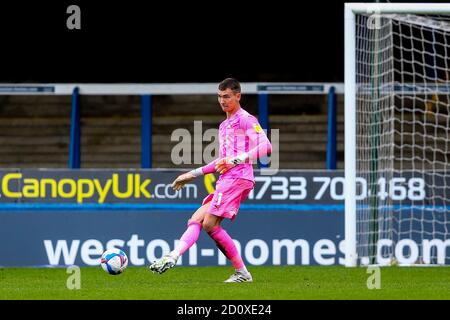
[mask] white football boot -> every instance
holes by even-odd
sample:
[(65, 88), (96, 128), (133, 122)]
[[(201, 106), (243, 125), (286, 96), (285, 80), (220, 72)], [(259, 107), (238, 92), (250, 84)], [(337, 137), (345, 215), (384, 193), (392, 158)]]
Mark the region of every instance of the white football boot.
[(161, 274), (168, 270), (168, 269), (173, 268), (176, 264), (178, 257), (174, 256), (170, 254), (167, 254), (164, 256), (159, 260), (152, 263), (149, 267), (149, 268), (153, 273), (157, 272), (157, 273)]
[(249, 282), (253, 282), (252, 276), (251, 276), (250, 272), (237, 271), (232, 275), (229, 278), (223, 282), (228, 283), (232, 283)]

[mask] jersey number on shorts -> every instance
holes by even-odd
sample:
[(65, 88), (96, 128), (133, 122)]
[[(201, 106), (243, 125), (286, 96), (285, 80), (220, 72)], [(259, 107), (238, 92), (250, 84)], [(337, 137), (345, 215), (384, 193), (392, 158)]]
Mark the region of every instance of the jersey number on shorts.
[(216, 205), (218, 207), (220, 204), (222, 199), (223, 193), (218, 193), (218, 197)]

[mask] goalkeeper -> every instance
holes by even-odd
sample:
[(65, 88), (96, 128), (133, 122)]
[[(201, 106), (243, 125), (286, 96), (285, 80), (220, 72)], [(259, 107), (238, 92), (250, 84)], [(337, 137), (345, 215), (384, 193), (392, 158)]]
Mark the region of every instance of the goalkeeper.
[(220, 225), (224, 218), (234, 220), (238, 212), (241, 202), (246, 199), (254, 185), (253, 163), (258, 159), (270, 154), (272, 150), (271, 144), (256, 118), (243, 109), (240, 104), (241, 92), (240, 83), (235, 79), (227, 78), (218, 85), (218, 100), (222, 109), (226, 114), (226, 119), (219, 125), (219, 158), (204, 166), (178, 176), (171, 186), (178, 191), (187, 183), (199, 176), (217, 171), (220, 175), (216, 185), (216, 189), (214, 193), (207, 196), (203, 201), (201, 206), (188, 221), (186, 230), (181, 237), (177, 246), (169, 253), (150, 265), (150, 270), (161, 274), (168, 269), (174, 267), (179, 257), (196, 242), (202, 229), (215, 241), (217, 246), (231, 262), (236, 271), (224, 282), (253, 282), (252, 276), (245, 266), (243, 261), (231, 237)]

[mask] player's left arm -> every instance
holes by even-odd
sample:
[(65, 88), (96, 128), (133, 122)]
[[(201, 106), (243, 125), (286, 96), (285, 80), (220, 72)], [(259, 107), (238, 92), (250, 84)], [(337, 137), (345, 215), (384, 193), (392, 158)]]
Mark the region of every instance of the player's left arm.
[(242, 156), (251, 161), (255, 161), (272, 153), (272, 145), (265, 132), (260, 125), (255, 117), (249, 116), (242, 119), (242, 126), (243, 126), (247, 136), (249, 137), (250, 146), (250, 150)]

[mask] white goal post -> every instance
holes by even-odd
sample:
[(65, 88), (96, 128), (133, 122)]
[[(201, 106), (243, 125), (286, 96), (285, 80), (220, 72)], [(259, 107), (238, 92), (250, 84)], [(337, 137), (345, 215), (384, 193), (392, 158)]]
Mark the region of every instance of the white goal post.
[(450, 249), (450, 193), (450, 120), (450, 3), (345, 3), (345, 171), (345, 265), (349, 267), (369, 264), (386, 265), (445, 264), (447, 245)]

